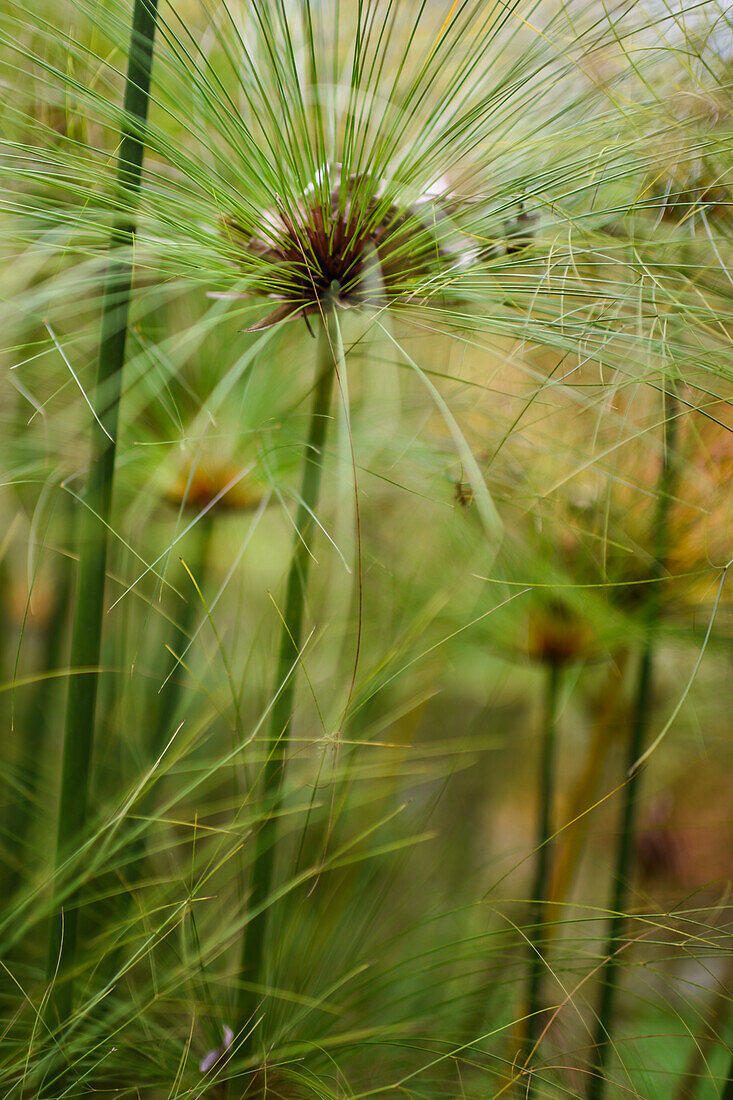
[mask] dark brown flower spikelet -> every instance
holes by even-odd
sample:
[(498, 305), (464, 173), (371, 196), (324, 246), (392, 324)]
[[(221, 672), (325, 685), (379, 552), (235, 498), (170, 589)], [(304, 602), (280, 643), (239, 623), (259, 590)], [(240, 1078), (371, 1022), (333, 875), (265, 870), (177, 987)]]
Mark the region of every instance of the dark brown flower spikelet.
[(562, 601), (551, 601), (547, 605), (535, 609), (530, 615), (528, 629), (528, 650), (529, 656), (546, 664), (560, 666), (582, 657), (587, 651), (589, 640), (589, 629)]
[(290, 210), (281, 205), (274, 213), (263, 216), (263, 230), (252, 235), (235, 215), (223, 218), (228, 232), (241, 242), (245, 268), (252, 269), (254, 260), (260, 261), (261, 272), (253, 277), (248, 293), (276, 299), (281, 303), (273, 313), (247, 331), (256, 331), (300, 315), (319, 314), (328, 295), (333, 296), (338, 307), (360, 305), (375, 308), (401, 300), (414, 300), (422, 280), (449, 264), (460, 265), (471, 259), (464, 240), (453, 225), (446, 208), (434, 195), (425, 196), (412, 206), (405, 206), (370, 191), (363, 176), (343, 179), (337, 167), (327, 174), (332, 186), (324, 198), (320, 185), (310, 187)]

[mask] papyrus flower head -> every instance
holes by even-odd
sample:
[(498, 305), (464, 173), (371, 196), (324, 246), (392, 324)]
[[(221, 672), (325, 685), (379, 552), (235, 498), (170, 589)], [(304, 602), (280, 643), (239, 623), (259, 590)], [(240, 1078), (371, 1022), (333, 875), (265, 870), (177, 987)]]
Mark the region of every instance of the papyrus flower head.
[(172, 481), (165, 491), (166, 499), (174, 506), (197, 512), (211, 511), (220, 512), (247, 511), (255, 509), (260, 503), (264, 494), (263, 488), (250, 469), (241, 468), (235, 462), (207, 456), (185, 461), (176, 472)]
[(281, 304), (250, 329), (257, 330), (300, 316), (321, 314), (327, 296), (339, 307), (361, 306), (374, 309), (420, 298), (432, 278), (462, 269), (480, 259), (483, 251), (460, 228), (452, 216), (459, 206), (445, 179), (438, 180), (411, 202), (399, 197), (399, 189), (377, 184), (366, 175), (346, 175), (339, 165), (321, 167), (296, 201), (264, 212), (254, 233), (234, 215), (224, 216), (224, 227), (241, 249), (244, 267), (257, 266), (247, 292), (276, 300)]

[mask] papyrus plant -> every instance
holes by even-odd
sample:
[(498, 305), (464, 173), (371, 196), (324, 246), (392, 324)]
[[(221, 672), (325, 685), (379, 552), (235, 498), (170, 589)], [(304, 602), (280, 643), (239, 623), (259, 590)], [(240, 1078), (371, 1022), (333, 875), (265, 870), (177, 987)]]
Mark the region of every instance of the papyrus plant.
[[(265, 372), (284, 353), (302, 391), (312, 388), (312, 414), (298, 441), (305, 451), (293, 554), (281, 598), (281, 641), (265, 721), (254, 730), (265, 767), (251, 802), (260, 809), (240, 854), (249, 878), (234, 917), (221, 908), (213, 957), (238, 956), (218, 990), (235, 1039), (220, 1055), (237, 1059), (244, 1048), (254, 1058), (272, 1038), (268, 999), (274, 950), (266, 920), (275, 899), (285, 906), (292, 879), (275, 880), (275, 856), (282, 853), (278, 818), (298, 700), (295, 685), (307, 637), (306, 586), (318, 531), (321, 470), (329, 455), (329, 421), (338, 414), (351, 430), (350, 380), (356, 356), (377, 336), (435, 401), (484, 527), (490, 560), (502, 531), (492, 496), (443, 389), (442, 349), (495, 353), (510, 344), (519, 361), (528, 347), (551, 347), (570, 372), (589, 363), (636, 379), (667, 336), (656, 326), (658, 302), (677, 293), (661, 280), (647, 282), (625, 234), (624, 217), (637, 203), (648, 157), (631, 105), (616, 94), (629, 73), (617, 28), (592, 5), (542, 10), (531, 4), (490, 5), (474, 0), (436, 6), (425, 2), (255, 2), (163, 12), (148, 142), (147, 173), (136, 215), (135, 254), (142, 298), (156, 287), (189, 284), (238, 318), (239, 342), (209, 404), (215, 414), (254, 370)], [(16, 235), (29, 249), (40, 242), (64, 263), (32, 300), (35, 308), (62, 309), (82, 287), (97, 287), (111, 210), (129, 217), (131, 196), (107, 188), (103, 145), (45, 131), (31, 162), (17, 152), (9, 158), (13, 189), (7, 207), (20, 216)], [(77, 7), (92, 29), (92, 43), (74, 35), (66, 64), (45, 71), (45, 81), (84, 106), (107, 139), (116, 114), (109, 106), (117, 75), (111, 57), (121, 38), (122, 12), (113, 4)], [(601, 78), (592, 67), (608, 43), (617, 65)], [(102, 76), (84, 86), (74, 67), (92, 58)], [(316, 334), (315, 377), (303, 377), (310, 328)], [(335, 732), (348, 720), (352, 693), (347, 677)], [(300, 332), (302, 356), (280, 338), (285, 323)], [(358, 500), (359, 455), (345, 449)], [(702, 308), (688, 286), (689, 324)], [(412, 338), (419, 334), (435, 346), (434, 360)], [(358, 679), (358, 645), (354, 643), (353, 676)]]

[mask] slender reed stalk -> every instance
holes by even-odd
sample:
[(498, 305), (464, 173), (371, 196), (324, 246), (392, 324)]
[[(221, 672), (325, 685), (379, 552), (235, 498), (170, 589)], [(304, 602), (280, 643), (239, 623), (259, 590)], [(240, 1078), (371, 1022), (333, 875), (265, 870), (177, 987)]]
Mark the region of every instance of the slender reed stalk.
[[(531, 953), (529, 975), (527, 1036), (530, 1056), (541, 1032), (541, 1011), (542, 1007), (541, 988), (545, 964), (542, 952), (546, 918), (547, 895), (550, 873), (550, 859), (551, 855), (549, 838), (552, 834), (552, 811), (555, 789), (555, 765), (557, 730), (557, 706), (562, 673), (561, 665), (554, 661), (548, 664), (546, 675), (544, 722), (541, 751), (539, 779), (539, 811), (537, 823), (537, 849), (535, 871), (532, 892), (533, 906), (529, 936)], [(530, 1077), (527, 1088), (527, 1097), (532, 1094), (534, 1078)]]
[[(92, 422), (90, 469), (80, 521), (80, 546), (76, 606), (71, 649), (71, 674), (67, 703), (55, 864), (57, 877), (84, 834), (87, 820), (88, 786), (94, 732), (106, 568), (120, 394), (133, 268), (128, 258), (119, 258), (118, 249), (131, 247), (135, 229), (132, 211), (140, 186), (154, 42), (157, 0), (135, 0), (134, 4), (124, 102), (124, 116), (117, 177), (120, 205), (129, 212), (119, 217), (113, 226), (102, 310), (101, 333), (96, 382), (97, 419)], [(63, 1023), (70, 1017), (73, 1005), (73, 972), (77, 946), (79, 889), (63, 905), (57, 900), (51, 922), (47, 976), (56, 983), (50, 1003), (52, 1017)]]
[(240, 985), (237, 998), (236, 1023), (243, 1030), (250, 1028), (247, 1048), (250, 1052), (254, 1044), (254, 1032), (251, 1027), (260, 997), (257, 991), (264, 977), (264, 954), (270, 910), (266, 903), (272, 886), (277, 838), (277, 809), (280, 801), (285, 769), (285, 753), (291, 724), (296, 682), (295, 668), (301, 646), (303, 614), (313, 534), (313, 517), (318, 499), (335, 367), (334, 349), (336, 334), (332, 311), (333, 307), (329, 302), (319, 330), (315, 388), (313, 395), (309, 434), (305, 450), (300, 503), (297, 514), (295, 539), (288, 580), (275, 685), (276, 696), (271, 712), (268, 736), (264, 746), (266, 755), (263, 780), (263, 792), (269, 803), (267, 816), (255, 839), (249, 907), (254, 916), (245, 927), (241, 948)]
[(645, 640), (640, 662), (627, 756), (627, 773), (629, 777), (625, 787), (615, 863), (611, 915), (605, 954), (606, 958), (601, 975), (601, 997), (594, 1040), (594, 1070), (589, 1079), (588, 1100), (602, 1100), (606, 1086), (605, 1071), (610, 1053), (616, 1001), (619, 958), (634, 861), (634, 846), (637, 816), (637, 796), (641, 770), (634, 767), (643, 750), (650, 716), (656, 629), (661, 611), (660, 581), (664, 574), (664, 564), (669, 542), (669, 518), (676, 473), (675, 444), (677, 429), (677, 403), (674, 394), (665, 392), (665, 438), (662, 468), (659, 480), (654, 531), (654, 560), (650, 578), (653, 582), (647, 599), (645, 621)]
[[(570, 796), (567, 818), (572, 823), (564, 829), (562, 842), (552, 874), (548, 892), (548, 900), (559, 904), (567, 898), (579, 865), (588, 828), (590, 815), (585, 812), (593, 805), (617, 719), (620, 705), (620, 691), (628, 661), (627, 649), (623, 648), (617, 655), (608, 673), (601, 695), (586, 753), (583, 769)], [(557, 926), (553, 924), (549, 934), (553, 934)]]
[[(38, 798), (42, 764), (48, 754), (49, 709), (54, 699), (56, 680), (46, 676), (38, 682), (30, 699), (25, 724), (23, 755), (23, 784), (22, 799), (18, 805), (11, 807), (13, 815), (12, 829), (13, 845), (17, 854), (4, 886), (9, 896), (20, 885), (28, 854), (27, 848), (33, 820), (34, 804)], [(59, 668), (65, 639), (72, 585), (73, 571), (72, 562), (65, 558), (60, 564), (56, 586), (56, 602), (47, 626), (41, 668), (47, 673)]]

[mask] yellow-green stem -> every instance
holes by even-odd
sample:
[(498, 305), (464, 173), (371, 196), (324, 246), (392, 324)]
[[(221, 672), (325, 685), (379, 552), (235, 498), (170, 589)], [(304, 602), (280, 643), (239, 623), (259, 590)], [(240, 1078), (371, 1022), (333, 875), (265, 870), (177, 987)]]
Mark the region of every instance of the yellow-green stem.
[[(562, 838), (548, 889), (548, 900), (554, 903), (561, 903), (567, 900), (582, 856), (590, 817), (587, 811), (593, 805), (610, 746), (614, 739), (621, 699), (621, 689), (628, 662), (628, 651), (624, 646), (615, 657), (602, 690), (591, 734), (586, 751), (584, 765), (571, 793), (566, 816), (570, 824), (563, 829)], [(557, 924), (553, 924), (550, 933), (554, 935)]]
[[(537, 846), (535, 872), (532, 893), (532, 920), (529, 932), (531, 955), (530, 959), (527, 1034), (530, 1055), (541, 1034), (541, 1014), (542, 1004), (541, 989), (545, 963), (543, 955), (551, 851), (550, 838), (552, 834), (552, 812), (555, 788), (555, 754), (557, 723), (557, 710), (561, 671), (560, 665), (555, 661), (548, 666), (545, 696), (544, 723), (540, 761), (539, 786), (539, 811), (537, 823)], [(527, 1087), (527, 1098), (532, 1094), (534, 1077), (530, 1077)]]
[(594, 1066), (589, 1078), (588, 1100), (603, 1100), (606, 1084), (606, 1068), (611, 1050), (617, 991), (619, 960), (634, 863), (638, 789), (641, 772), (635, 765), (643, 751), (650, 714), (656, 628), (661, 612), (660, 582), (664, 574), (669, 538), (668, 532), (670, 508), (673, 497), (676, 470), (675, 443), (677, 427), (677, 403), (673, 394), (665, 395), (665, 437), (662, 468), (659, 480), (654, 532), (654, 559), (650, 578), (652, 582), (646, 606), (644, 645), (640, 662), (632, 724), (626, 759), (628, 780), (625, 787), (614, 869), (614, 883), (610, 909), (611, 915), (605, 954), (605, 961), (601, 974), (601, 997), (594, 1040)]
[(48, 976), (55, 984), (49, 1003), (51, 1023), (65, 1024), (71, 1017), (80, 897), (81, 871), (76, 871), (76, 883), (65, 897), (61, 881), (65, 867), (83, 841), (87, 827), (88, 787), (93, 744), (109, 529), (122, 372), (132, 278), (132, 260), (120, 250), (131, 250), (134, 234), (133, 208), (140, 186), (152, 64), (157, 0), (135, 0), (124, 102), (124, 116), (117, 177), (120, 205), (130, 212), (113, 225), (102, 310), (100, 343), (95, 390), (96, 418), (92, 423), (90, 468), (81, 517), (76, 606), (72, 641), (55, 862), (55, 906), (51, 921), (48, 958)]
[(268, 900), (272, 886), (278, 834), (277, 812), (281, 796), (296, 685), (296, 669), (302, 638), (302, 624), (313, 533), (313, 514), (317, 507), (335, 367), (335, 328), (330, 311), (321, 324), (309, 435), (305, 450), (301, 495), (296, 522), (297, 527), (288, 579), (275, 686), (276, 697), (271, 710), (268, 734), (264, 747), (266, 757), (262, 789), (267, 811), (264, 822), (255, 837), (248, 906), (252, 916), (246, 925), (243, 934), (236, 1020), (239, 1028), (251, 1035), (245, 1044), (245, 1052), (252, 1052), (257, 1032), (252, 1027), (261, 999), (258, 990), (264, 985), (266, 937), (270, 914)]
[[(23, 875), (27, 871), (30, 852), (28, 843), (39, 793), (39, 782), (43, 765), (48, 756), (49, 732), (55, 732), (55, 721), (48, 719), (53, 710), (58, 682), (50, 676), (39, 680), (30, 697), (24, 719), (23, 768), (21, 798), (18, 804), (10, 804), (12, 844), (15, 850), (13, 863), (9, 865), (7, 878), (3, 882), (3, 891), (9, 897), (21, 883)], [(67, 558), (60, 563), (56, 581), (56, 602), (47, 626), (41, 669), (50, 672), (59, 668), (65, 646), (65, 638), (73, 579), (72, 564)]]

